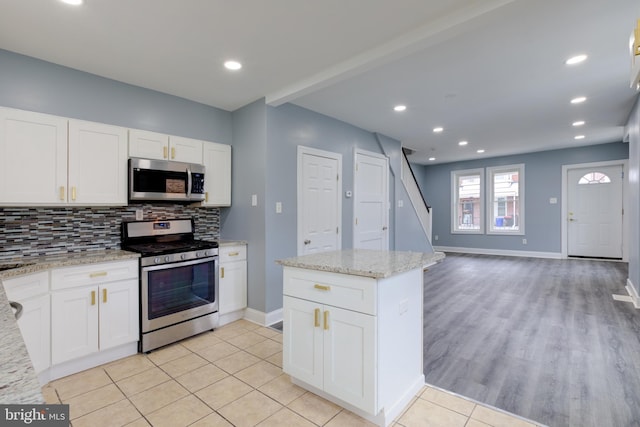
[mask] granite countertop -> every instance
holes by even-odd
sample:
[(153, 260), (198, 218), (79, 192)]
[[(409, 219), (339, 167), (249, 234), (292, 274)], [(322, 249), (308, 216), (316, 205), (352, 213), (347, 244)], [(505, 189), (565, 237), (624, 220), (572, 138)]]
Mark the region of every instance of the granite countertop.
[(12, 309), (8, 303), (4, 288), (0, 285), (0, 359), (1, 363), (0, 374), (0, 404), (40, 404), (45, 403), (41, 392), (41, 388), (33, 367), (21, 334), (16, 322)]
[[(40, 385), (29, 356), (14, 315), (3, 286), (0, 286), (0, 404), (40, 404), (44, 403)], [(106, 250), (50, 256), (6, 259), (0, 260), (0, 264), (22, 264), (22, 267), (0, 272), (0, 280), (47, 270), (54, 268), (139, 258), (139, 254), (120, 250)]]
[(392, 276), (392, 275), (417, 268), (422, 268), (440, 261), (446, 256), (441, 252), (428, 253), (396, 251), (386, 251), (359, 249), (351, 249), (318, 253), (278, 260), (276, 262), (284, 266), (362, 276), (378, 279)]
[(7, 264), (21, 264), (21, 267), (8, 270), (0, 271), (0, 281), (9, 278), (51, 269), (55, 268), (80, 265), (139, 258), (141, 254), (122, 250), (103, 250), (97, 251), (70, 253), (38, 257), (18, 258), (4, 259), (0, 260), (0, 265)]

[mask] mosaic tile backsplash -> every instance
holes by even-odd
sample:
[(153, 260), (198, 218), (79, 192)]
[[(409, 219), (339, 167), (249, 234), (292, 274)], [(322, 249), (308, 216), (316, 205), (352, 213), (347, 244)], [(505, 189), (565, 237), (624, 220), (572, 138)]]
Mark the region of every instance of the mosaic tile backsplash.
[(0, 261), (17, 257), (31, 257), (109, 249), (120, 249), (121, 229), (121, 222), (135, 220), (135, 209), (143, 209), (145, 220), (193, 217), (196, 226), (195, 235), (196, 239), (219, 240), (219, 208), (206, 208), (175, 204), (137, 204), (123, 207), (91, 207), (79, 208), (75, 207), (45, 208), (0, 208)]

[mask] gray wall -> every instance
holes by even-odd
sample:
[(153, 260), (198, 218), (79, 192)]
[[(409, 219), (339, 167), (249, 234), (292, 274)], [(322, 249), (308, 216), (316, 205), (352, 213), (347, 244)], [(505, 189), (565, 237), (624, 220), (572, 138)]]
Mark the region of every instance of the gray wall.
[[(282, 268), (275, 260), (297, 255), (297, 146), (304, 146), (342, 154), (342, 247), (350, 249), (353, 245), (353, 199), (344, 197), (344, 191), (353, 189), (353, 175), (354, 147), (399, 158), (400, 142), (376, 135), (335, 119), (321, 115), (291, 104), (275, 107), (267, 106), (260, 100), (233, 112), (233, 173), (232, 206), (221, 210), (221, 234), (223, 238), (248, 240), (249, 246), (249, 307), (262, 312), (269, 313), (282, 308)], [(405, 232), (405, 238), (401, 245), (395, 244), (396, 249), (432, 251), (431, 247), (414, 243), (418, 240), (415, 233)], [(407, 206), (400, 228), (404, 230), (413, 223), (409, 220), (411, 212)], [(251, 194), (258, 195), (258, 207), (250, 206)], [(399, 185), (392, 173), (391, 198), (395, 193), (395, 188)], [(276, 202), (282, 203), (282, 214), (275, 213)], [(381, 138), (386, 142), (384, 151), (377, 139)], [(390, 238), (393, 246), (394, 232)]]
[[(267, 313), (282, 308), (282, 269), (274, 260), (296, 255), (297, 221), (296, 208), (297, 146), (301, 145), (340, 153), (343, 157), (343, 190), (353, 190), (353, 156), (355, 148), (381, 153), (398, 158), (400, 142), (384, 137), (384, 151), (378, 136), (351, 125), (290, 104), (277, 107), (269, 107), (259, 100), (232, 113), (169, 95), (119, 82), (6, 51), (0, 49), (0, 106), (15, 108), (213, 141), (232, 145), (232, 207), (220, 209), (220, 234), (223, 239), (239, 239), (248, 241), (249, 307)], [(405, 211), (397, 212), (392, 209), (391, 216), (396, 221), (390, 237), (391, 246), (399, 250), (421, 248), (415, 233), (410, 232), (412, 225), (406, 194), (396, 194), (405, 200)], [(342, 239), (343, 249), (352, 247), (353, 199), (344, 198), (343, 203)], [(391, 198), (399, 191), (399, 176), (392, 173)], [(275, 214), (275, 202), (283, 202), (283, 213)], [(250, 206), (252, 193), (258, 196), (258, 207)]]
[(629, 135), (629, 232), (629, 281), (635, 289), (638, 294), (640, 294), (640, 99), (637, 101), (629, 120), (627, 127)]
[[(267, 122), (268, 142), (266, 180), (268, 192), (266, 196), (266, 273), (268, 290), (266, 312), (274, 310), (282, 307), (282, 267), (276, 264), (274, 260), (297, 255), (297, 149), (299, 145), (338, 153), (342, 155), (342, 247), (346, 249), (353, 247), (353, 199), (344, 197), (344, 191), (353, 190), (353, 175), (354, 147), (378, 153), (383, 153), (373, 134), (351, 125), (291, 104), (287, 104), (279, 107), (268, 107)], [(283, 214), (275, 214), (275, 205), (278, 201), (283, 203)]]
[[(265, 236), (266, 232), (265, 217), (265, 205), (266, 183), (264, 178), (267, 166), (266, 157), (267, 148), (266, 133), (266, 107), (262, 99), (233, 112), (232, 117), (234, 139), (232, 149), (232, 207), (221, 209), (221, 238), (226, 239), (238, 239), (247, 241), (248, 281), (248, 307), (265, 312), (267, 289), (265, 283)], [(258, 207), (251, 206), (251, 197), (254, 193), (258, 197)]]
[[(629, 155), (629, 145), (621, 142), (591, 146), (477, 160), (421, 167), (423, 179), (421, 186), (429, 204), (434, 207), (433, 235), (439, 235), (439, 240), (433, 242), (435, 246), (456, 247), (497, 250), (510, 250), (561, 253), (561, 197), (562, 169), (563, 165), (623, 159), (627, 159)], [(525, 163), (525, 236), (468, 235), (451, 233), (451, 171), (514, 164)], [(558, 198), (558, 204), (549, 204), (550, 197)], [(522, 240), (526, 237), (528, 245), (523, 245)]]
[(0, 106), (8, 107), (115, 125), (213, 141), (225, 144), (232, 144), (231, 121), (231, 113), (226, 111), (158, 92), (130, 85), (7, 51), (0, 49)]

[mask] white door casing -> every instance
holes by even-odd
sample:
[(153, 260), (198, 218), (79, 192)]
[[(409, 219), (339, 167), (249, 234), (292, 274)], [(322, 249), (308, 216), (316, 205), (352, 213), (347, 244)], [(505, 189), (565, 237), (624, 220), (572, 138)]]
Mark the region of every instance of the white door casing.
[[(626, 168), (626, 161), (616, 161), (591, 164), (563, 166), (563, 222), (563, 256), (595, 257), (621, 259), (625, 258), (624, 239), (625, 222), (624, 215), (624, 172)], [(589, 183), (579, 184), (581, 178), (593, 172), (605, 174), (609, 182)]]
[(342, 209), (341, 204), (342, 180), (341, 182), (342, 156), (336, 153), (299, 146), (298, 150), (297, 179), (298, 194), (297, 211), (297, 223), (298, 255), (341, 249), (341, 215)]
[(389, 160), (386, 156), (376, 153), (356, 149), (354, 155), (354, 244), (354, 248), (382, 250), (388, 250), (389, 232), (388, 228), (389, 218), (389, 197), (388, 182)]

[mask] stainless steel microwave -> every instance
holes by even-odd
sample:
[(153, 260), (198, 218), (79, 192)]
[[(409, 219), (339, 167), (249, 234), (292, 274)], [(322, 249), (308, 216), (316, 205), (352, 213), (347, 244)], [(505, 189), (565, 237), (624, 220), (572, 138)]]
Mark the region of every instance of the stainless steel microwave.
[(172, 161), (135, 158), (129, 158), (129, 201), (161, 201), (194, 202), (205, 200), (205, 191), (204, 187), (205, 169), (203, 165)]

